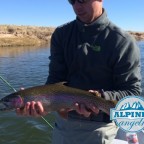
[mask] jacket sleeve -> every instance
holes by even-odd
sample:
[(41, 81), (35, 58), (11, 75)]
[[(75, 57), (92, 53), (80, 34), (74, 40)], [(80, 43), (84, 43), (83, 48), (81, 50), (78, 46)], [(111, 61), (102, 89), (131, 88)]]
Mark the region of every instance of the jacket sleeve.
[(49, 74), (47, 79), (46, 84), (54, 83), (62, 81), (66, 81), (67, 70), (64, 58), (64, 50), (62, 46), (62, 33), (59, 32), (59, 28), (57, 28), (54, 32), (51, 39), (50, 50), (50, 54), (51, 52), (49, 59), (50, 59), (49, 70)]
[(141, 71), (140, 62), (140, 51), (138, 46), (135, 40), (130, 36), (129, 35), (126, 39), (121, 42), (119, 46), (115, 51), (112, 58), (113, 64), (113, 81), (114, 89), (110, 91), (105, 91), (103, 94), (104, 98), (108, 100), (119, 100), (124, 97), (129, 95), (140, 95), (142, 90), (141, 87), (141, 78), (140, 69)]

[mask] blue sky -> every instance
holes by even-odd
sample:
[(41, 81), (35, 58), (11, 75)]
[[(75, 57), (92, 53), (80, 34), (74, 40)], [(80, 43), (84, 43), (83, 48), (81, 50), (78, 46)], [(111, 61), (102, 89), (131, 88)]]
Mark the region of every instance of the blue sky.
[[(7, 24), (22, 25), (43, 26), (53, 26), (55, 27), (63, 24), (74, 19), (75, 19), (75, 15), (71, 6), (67, 1), (67, 0), (19, 0), (0, 0), (0, 6), (1, 4), (0, 13), (0, 24)], [(103, 0), (104, 6), (107, 12), (109, 19), (119, 26), (125, 30), (142, 31), (144, 32), (144, 0)]]

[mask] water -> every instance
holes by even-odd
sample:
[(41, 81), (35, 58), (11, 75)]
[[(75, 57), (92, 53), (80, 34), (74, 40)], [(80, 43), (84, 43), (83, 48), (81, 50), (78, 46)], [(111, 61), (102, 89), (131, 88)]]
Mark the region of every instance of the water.
[[(49, 50), (48, 46), (46, 47), (23, 47), (19, 48), (13, 47), (4, 48), (0, 48), (0, 75), (6, 79), (14, 88), (18, 90), (22, 87), (26, 88), (32, 86), (40, 85), (45, 83), (47, 77), (48, 71), (48, 65), (49, 61), (48, 58), (49, 54)], [(1, 111), (0, 116), (0, 144), (49, 144), (51, 141), (51, 133), (52, 129), (47, 125), (45, 121), (40, 118), (32, 118), (20, 117), (16, 116), (15, 112), (2, 113)], [(7, 94), (13, 92), (4, 82), (0, 81), (0, 97), (2, 97)], [(54, 123), (53, 117), (51, 116), (46, 116), (45, 118), (52, 124)]]
[[(46, 80), (48, 72), (48, 66), (49, 62), (48, 57), (50, 53), (49, 50), (48, 46), (44, 46), (46, 47), (23, 47), (15, 48), (17, 47), (0, 48), (0, 75), (6, 79), (14, 88), (18, 90), (22, 87), (26, 87), (25, 88), (42, 84), (44, 84)], [(47, 125), (45, 121), (40, 118), (22, 117), (16, 116), (15, 112), (10, 112), (4, 113), (0, 112), (0, 144), (50, 144), (51, 142), (51, 136), (52, 128)], [(2, 97), (9, 93), (13, 92), (4, 82), (0, 81), (0, 97)], [(142, 76), (143, 79), (144, 77), (144, 41), (139, 42), (141, 53)], [(51, 115), (44, 117), (52, 124), (54, 124), (54, 119), (52, 115)], [(142, 86), (144, 89), (144, 81), (142, 81)]]

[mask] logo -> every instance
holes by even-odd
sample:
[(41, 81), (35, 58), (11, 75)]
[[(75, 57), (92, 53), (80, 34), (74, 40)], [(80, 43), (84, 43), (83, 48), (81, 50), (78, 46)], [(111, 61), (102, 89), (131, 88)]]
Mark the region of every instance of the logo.
[(90, 46), (94, 51), (99, 52), (101, 51), (101, 47), (96, 45), (92, 45)]
[(116, 108), (111, 109), (110, 112), (110, 119), (115, 121), (116, 125), (123, 130), (127, 132), (138, 132), (143, 130), (144, 126), (144, 98), (140, 96), (128, 96), (122, 99), (117, 103)]
[(100, 52), (101, 51), (101, 47), (97, 45), (91, 45), (88, 43), (84, 43), (79, 45), (78, 44), (78, 49), (80, 49), (85, 53), (83, 54), (88, 55), (88, 48), (90, 48), (94, 51), (96, 52)]

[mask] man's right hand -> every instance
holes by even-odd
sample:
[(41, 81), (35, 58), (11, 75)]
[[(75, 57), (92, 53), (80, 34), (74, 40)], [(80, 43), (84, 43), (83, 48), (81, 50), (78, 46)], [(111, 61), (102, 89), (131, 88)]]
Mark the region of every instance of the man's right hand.
[(16, 113), (19, 115), (25, 116), (29, 116), (38, 117), (43, 116), (47, 114), (47, 112), (45, 112), (41, 102), (39, 101), (36, 102), (34, 101), (30, 102), (28, 102), (26, 103), (24, 108), (22, 109), (18, 108), (16, 109)]
[[(17, 115), (25, 116), (29, 116), (38, 117), (43, 116), (47, 114), (47, 112), (45, 112), (41, 102), (39, 101), (36, 102), (34, 101), (30, 102), (27, 102), (24, 107), (25, 108), (17, 108), (16, 111)], [(22, 88), (21, 86), (20, 90), (24, 90), (23, 86)]]

